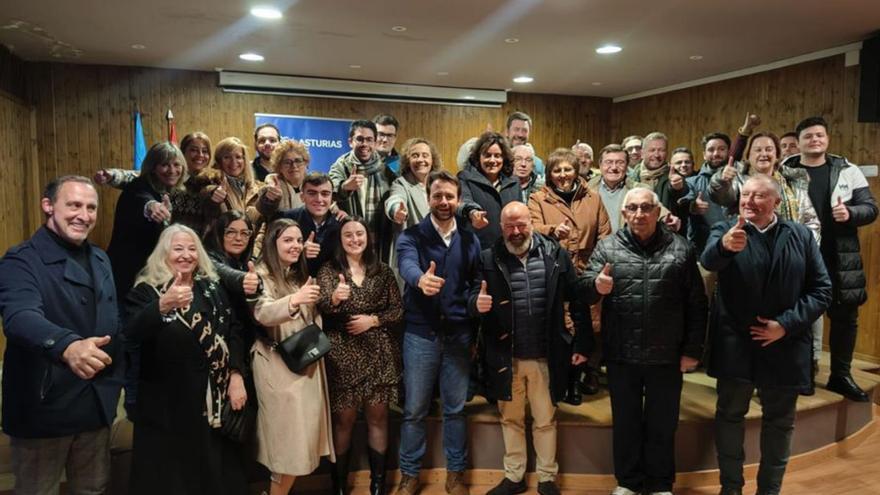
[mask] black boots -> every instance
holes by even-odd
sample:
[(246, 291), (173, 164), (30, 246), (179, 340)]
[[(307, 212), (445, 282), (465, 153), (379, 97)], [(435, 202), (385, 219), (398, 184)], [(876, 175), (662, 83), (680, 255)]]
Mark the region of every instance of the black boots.
[(370, 495), (386, 495), (387, 491), (386, 478), (386, 453), (380, 453), (371, 448), (368, 448), (369, 463), (371, 475), (370, 490)]
[(569, 373), (568, 382), (565, 395), (562, 402), (577, 406), (582, 404), (582, 396), (580, 388), (581, 375), (584, 367), (582, 364), (578, 366), (571, 366)]
[(348, 493), (347, 488), (349, 469), (349, 452), (336, 455), (336, 462), (331, 464), (331, 467), (332, 495), (345, 495)]

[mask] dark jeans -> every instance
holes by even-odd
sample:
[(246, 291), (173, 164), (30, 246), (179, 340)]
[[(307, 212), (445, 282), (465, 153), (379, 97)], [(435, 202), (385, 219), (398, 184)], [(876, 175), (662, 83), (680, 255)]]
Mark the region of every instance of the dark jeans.
[[(758, 487), (758, 494), (779, 494), (783, 478), (790, 453), (790, 444), (793, 431), (798, 391), (776, 388), (759, 388), (762, 410), (762, 421), (760, 439), (761, 460), (757, 477)], [(744, 417), (748, 410), (752, 395), (756, 387), (753, 383), (719, 379), (717, 383), (717, 399), (715, 429), (716, 444), (721, 485), (725, 489), (741, 489), (744, 485), (743, 470), (744, 456)]]
[(858, 327), (858, 305), (844, 305), (833, 303), (828, 310), (828, 315), (830, 319), (830, 329), (829, 336), (831, 359), (831, 374), (839, 376), (849, 376), (851, 371), (851, 363), (855, 346)]
[(654, 366), (612, 363), (606, 364), (613, 419), (613, 452), (615, 475), (619, 485), (634, 491), (662, 492), (671, 490), (675, 479), (674, 444), (675, 434), (678, 424), (682, 378), (678, 364)]

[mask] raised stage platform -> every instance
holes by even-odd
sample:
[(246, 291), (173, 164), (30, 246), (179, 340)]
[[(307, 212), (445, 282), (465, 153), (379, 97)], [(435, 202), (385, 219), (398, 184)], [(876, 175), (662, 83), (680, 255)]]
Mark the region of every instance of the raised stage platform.
[[(572, 490), (612, 489), (615, 484), (613, 476), (610, 399), (606, 389), (596, 396), (585, 396), (581, 406), (561, 404), (558, 414), (558, 455), (561, 488)], [(799, 398), (790, 470), (796, 470), (844, 452), (874, 427), (872, 403), (854, 403), (824, 389), (828, 374), (826, 353), (817, 381), (815, 396)], [(700, 371), (685, 375), (676, 448), (677, 487), (717, 485), (717, 477), (713, 429), (715, 398), (714, 380)], [(497, 408), (479, 397), (465, 407), (469, 422), (470, 483), (481, 486), (472, 493), (483, 493), (503, 476), (503, 443)], [(115, 426), (113, 442), (114, 470), (110, 494), (126, 494), (131, 441), (131, 423), (121, 419)], [(442, 485), (445, 476), (440, 417), (433, 414), (428, 420), (429, 445), (422, 474), (426, 481)], [(365, 452), (365, 425), (359, 422), (355, 436), (350, 482), (357, 488), (354, 493), (359, 493), (370, 482)], [(755, 464), (759, 457), (760, 406), (754, 398), (746, 422), (746, 464)], [(854, 379), (879, 402), (880, 365), (857, 360), (854, 364)], [(329, 485), (326, 467), (322, 466), (315, 474), (297, 480), (293, 493), (327, 493)], [(0, 435), (0, 494), (12, 492), (13, 481), (7, 436)], [(389, 470), (395, 470), (400, 418), (398, 411), (392, 415), (389, 461)], [(267, 482), (252, 483), (252, 493), (258, 494), (267, 487)], [(528, 471), (534, 471), (534, 458), (530, 455)], [(391, 482), (400, 479), (397, 471), (388, 477)], [(532, 487), (536, 484), (535, 476), (530, 476)]]

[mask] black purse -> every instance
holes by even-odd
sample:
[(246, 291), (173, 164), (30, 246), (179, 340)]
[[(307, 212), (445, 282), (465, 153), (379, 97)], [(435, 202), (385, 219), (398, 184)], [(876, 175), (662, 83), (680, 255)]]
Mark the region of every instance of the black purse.
[(281, 341), (274, 343), (272, 347), (280, 356), (290, 370), (298, 375), (303, 370), (320, 359), (330, 350), (331, 344), (328, 338), (317, 324), (313, 323)]
[(252, 402), (255, 398), (249, 397), (244, 407), (239, 410), (233, 410), (230, 400), (224, 401), (221, 412), (221, 422), (220, 433), (224, 436), (236, 442), (243, 443), (253, 437), (253, 433), (255, 429), (257, 416), (257, 409)]

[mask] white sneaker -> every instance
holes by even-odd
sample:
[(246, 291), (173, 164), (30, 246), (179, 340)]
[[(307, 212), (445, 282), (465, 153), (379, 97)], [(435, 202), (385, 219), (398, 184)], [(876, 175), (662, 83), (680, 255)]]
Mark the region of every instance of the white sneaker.
[(617, 486), (611, 493), (611, 495), (638, 495), (638, 492), (633, 491), (627, 488), (621, 486)]

